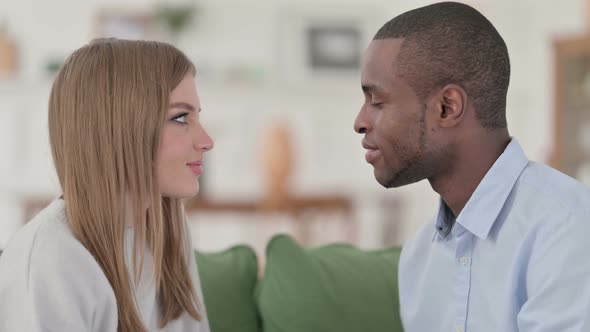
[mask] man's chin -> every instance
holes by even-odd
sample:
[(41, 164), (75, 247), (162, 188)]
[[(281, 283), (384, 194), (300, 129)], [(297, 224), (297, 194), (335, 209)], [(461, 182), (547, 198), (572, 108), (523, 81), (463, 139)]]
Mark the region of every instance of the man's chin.
[(375, 168), (374, 173), (375, 178), (379, 184), (386, 188), (393, 188), (398, 187), (396, 184), (396, 179), (395, 174), (379, 174), (378, 170), (376, 169)]
[(400, 183), (396, 181), (379, 181), (379, 182), (383, 187), (388, 189), (393, 188), (398, 188), (406, 185), (410, 183)]
[(375, 172), (375, 177), (377, 181), (381, 185), (386, 188), (396, 188), (401, 187), (421, 181), (419, 179), (415, 179), (403, 177), (398, 173), (388, 174), (387, 175), (383, 174), (378, 174), (376, 169)]

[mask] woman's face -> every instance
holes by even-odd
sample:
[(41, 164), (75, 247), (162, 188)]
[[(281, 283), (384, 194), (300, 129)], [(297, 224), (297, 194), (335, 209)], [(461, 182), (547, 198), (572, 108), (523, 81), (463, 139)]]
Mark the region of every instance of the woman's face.
[(200, 103), (196, 88), (194, 77), (189, 73), (171, 93), (170, 98), (170, 103), (165, 123), (163, 127), (159, 149), (158, 171), (160, 192), (163, 197), (186, 198), (196, 195), (200, 189), (198, 180), (203, 171), (203, 154), (212, 149), (214, 144), (212, 140), (199, 122)]

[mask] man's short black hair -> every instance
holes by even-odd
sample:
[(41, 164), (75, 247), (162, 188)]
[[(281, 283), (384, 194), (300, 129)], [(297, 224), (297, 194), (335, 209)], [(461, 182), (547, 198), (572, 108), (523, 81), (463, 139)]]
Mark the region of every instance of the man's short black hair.
[(506, 128), (506, 97), (510, 75), (510, 64), (506, 44), (491, 22), (475, 9), (467, 5), (454, 2), (442, 2), (408, 11), (387, 22), (375, 35), (374, 40), (394, 38), (404, 38), (396, 64), (397, 68), (396, 75), (403, 77), (421, 99), (425, 99), (434, 89), (442, 87), (447, 84), (456, 84), (462, 87), (474, 104), (478, 119), (484, 128)]

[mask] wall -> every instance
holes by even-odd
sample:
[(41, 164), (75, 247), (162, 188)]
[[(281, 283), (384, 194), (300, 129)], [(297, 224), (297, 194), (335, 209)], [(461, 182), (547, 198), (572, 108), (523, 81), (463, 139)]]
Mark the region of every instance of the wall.
[[(426, 182), (395, 190), (383, 190), (374, 180), (371, 167), (365, 163), (359, 137), (352, 130), (353, 121), (362, 102), (358, 75), (315, 76), (290, 68), (297, 67), (297, 48), (285, 51), (294, 35), (293, 27), (301, 26), (309, 16), (331, 17), (358, 15), (369, 31), (376, 31), (389, 17), (430, 1), (325, 0), (321, 1), (269, 1), (208, 0), (199, 2), (202, 9), (199, 19), (177, 43), (196, 62), (200, 72), (197, 82), (204, 109), (203, 118), (216, 142), (216, 147), (207, 158), (206, 188), (211, 195), (225, 198), (261, 195), (261, 177), (258, 170), (260, 138), (266, 125), (277, 119), (287, 119), (291, 124), (298, 154), (293, 185), (296, 192), (346, 192), (356, 198), (361, 223), (360, 244), (366, 247), (378, 247), (381, 242), (382, 200), (398, 198), (404, 202), (401, 212), (398, 241), (405, 241), (435, 212), (437, 198)], [(51, 57), (63, 57), (93, 37), (93, 17), (99, 8), (108, 7), (148, 10), (156, 2), (144, 0), (109, 1), (87, 0), (56, 0), (49, 2), (22, 0), (0, 2), (0, 19), (7, 19), (10, 31), (19, 41), (22, 69), (17, 79), (0, 81), (0, 210), (0, 247), (4, 246), (21, 221), (20, 201), (24, 196), (57, 194), (58, 190), (47, 143), (46, 106), (51, 79), (43, 70), (44, 63)], [(561, 36), (580, 33), (585, 28), (583, 0), (561, 0), (558, 7), (552, 0), (482, 0), (470, 2), (490, 18), (507, 42), (512, 62), (512, 76), (508, 104), (510, 132), (519, 139), (532, 160), (545, 161), (550, 153), (552, 137), (552, 39)], [(256, 69), (260, 74), (258, 80), (228, 80), (226, 73), (237, 66)], [(234, 225), (233, 232), (240, 233), (240, 228)]]

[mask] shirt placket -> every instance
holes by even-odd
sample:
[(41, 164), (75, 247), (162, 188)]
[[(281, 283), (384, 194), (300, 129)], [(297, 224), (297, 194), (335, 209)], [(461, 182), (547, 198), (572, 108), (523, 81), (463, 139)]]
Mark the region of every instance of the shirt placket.
[(468, 332), (466, 328), (471, 280), (472, 253), (473, 245), (473, 235), (467, 231), (457, 237), (457, 244), (455, 258), (456, 274), (455, 295), (456, 313), (453, 332)]

